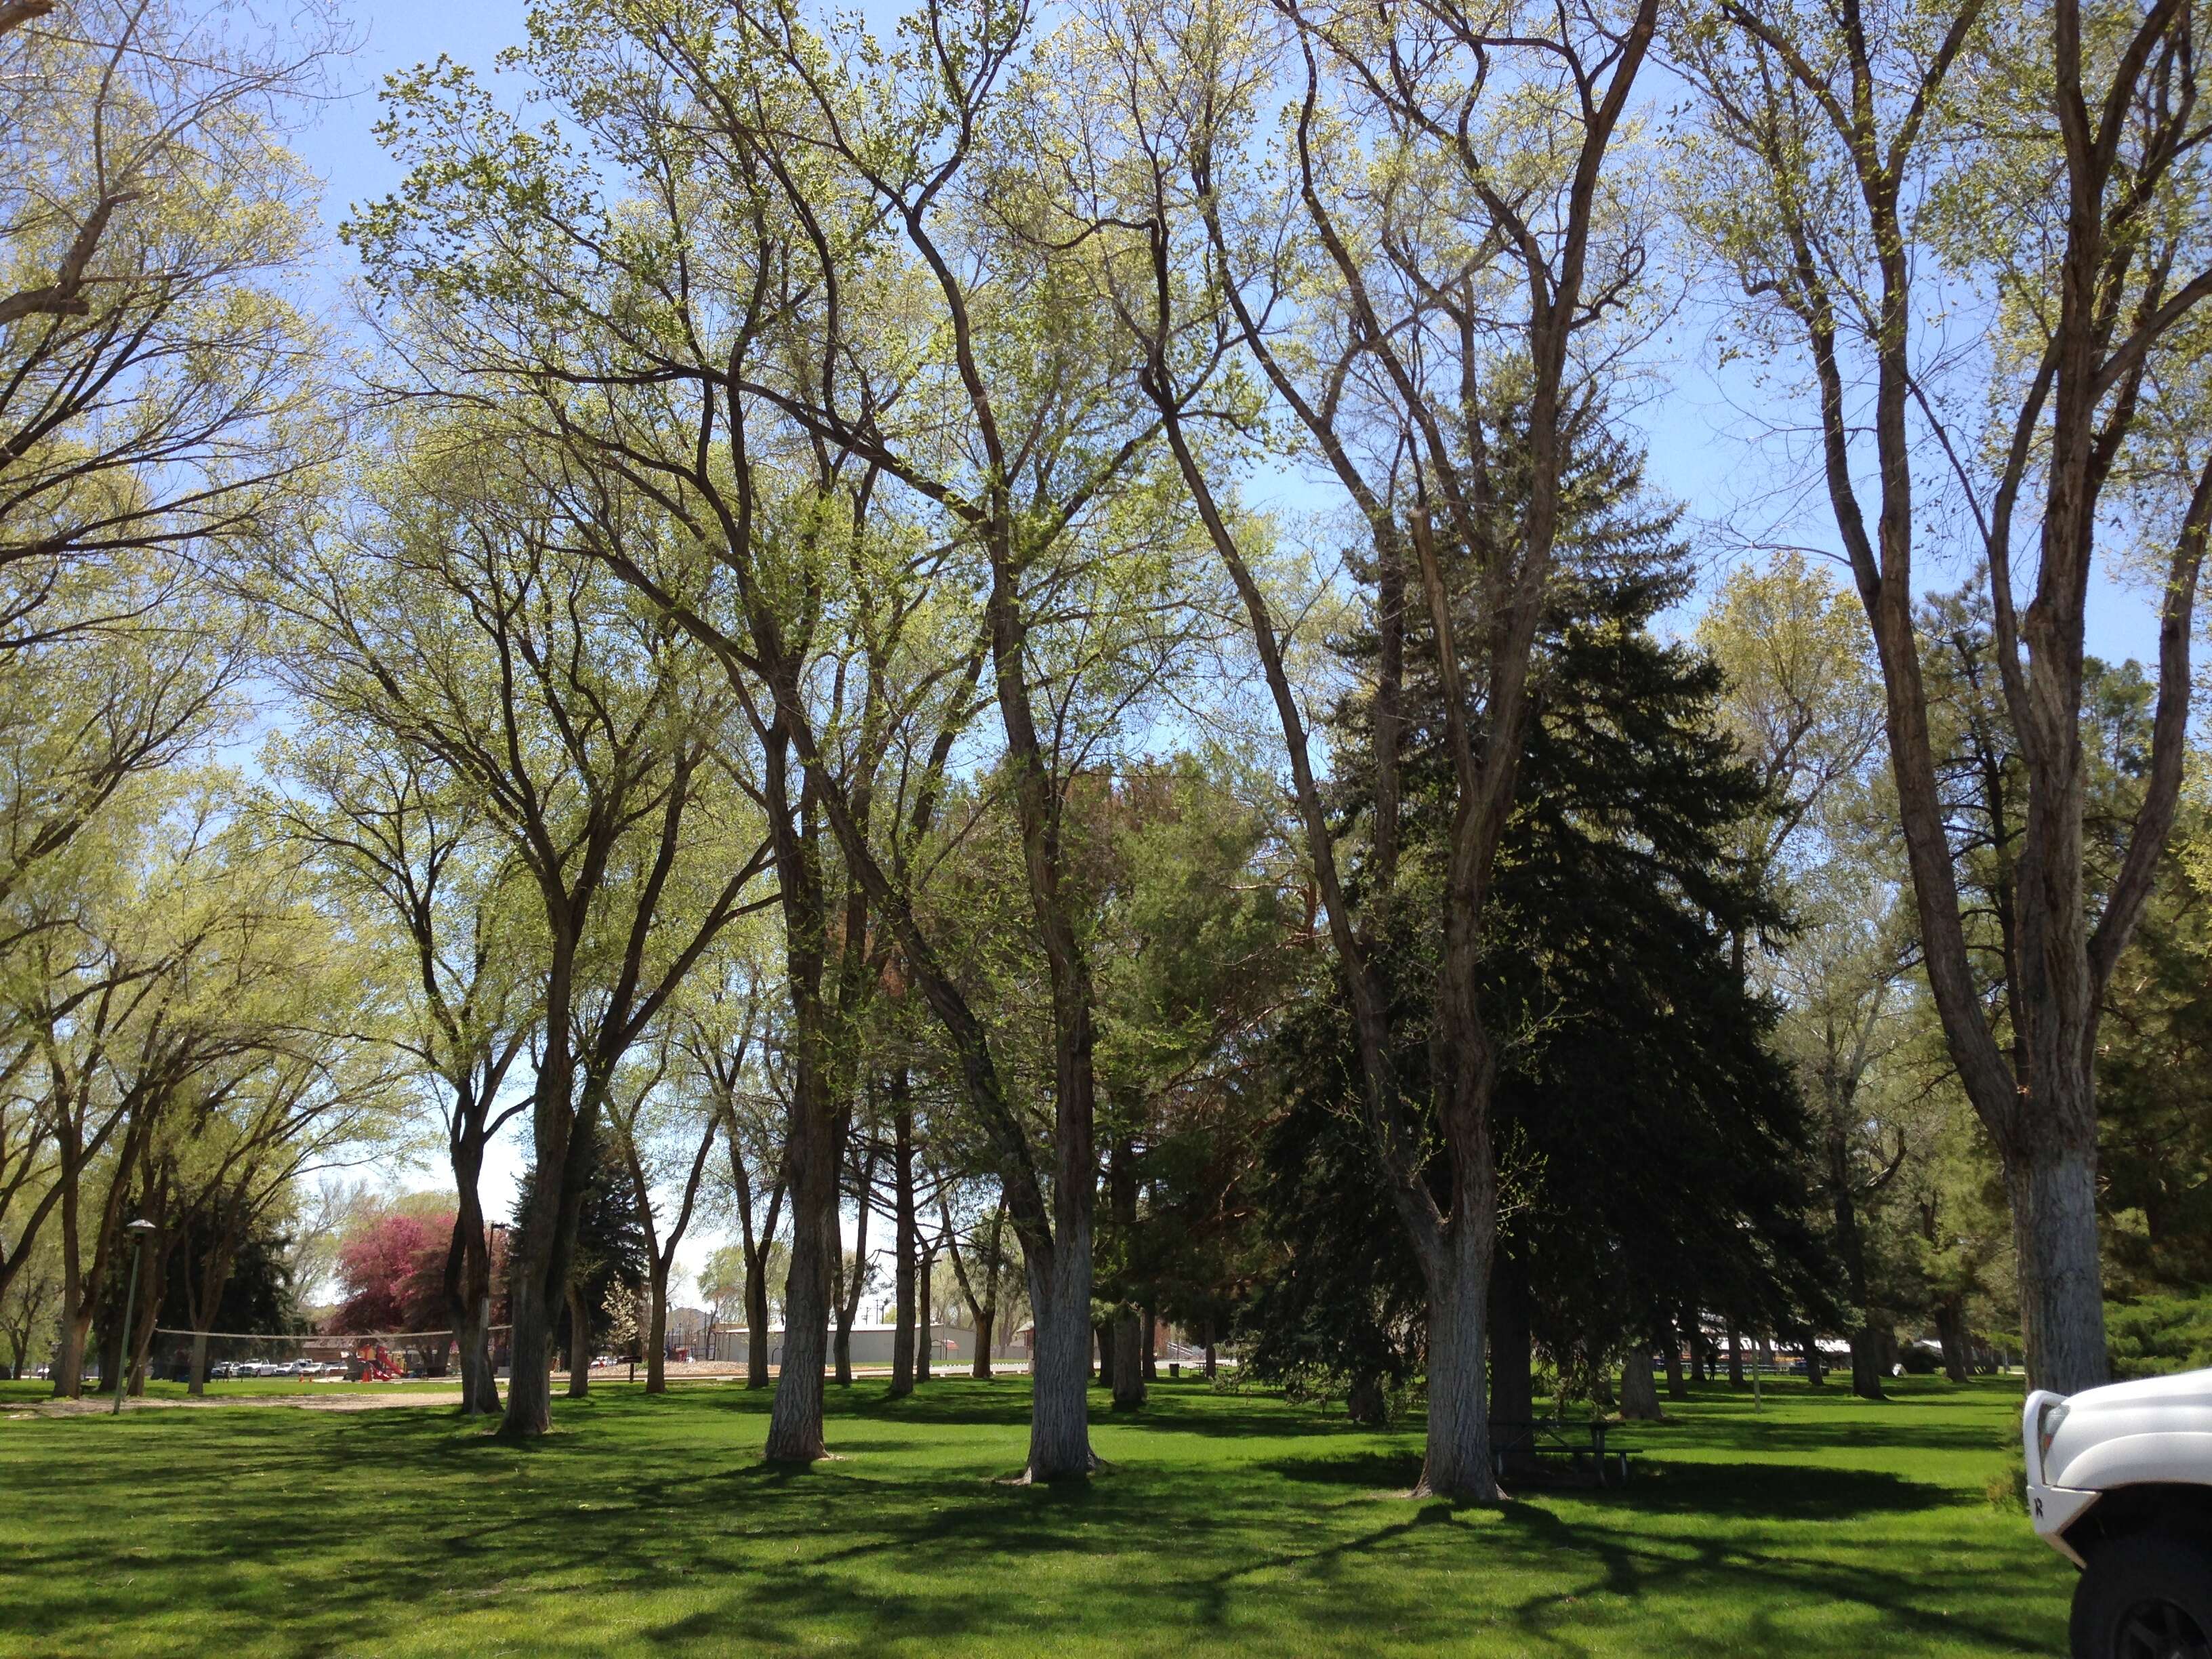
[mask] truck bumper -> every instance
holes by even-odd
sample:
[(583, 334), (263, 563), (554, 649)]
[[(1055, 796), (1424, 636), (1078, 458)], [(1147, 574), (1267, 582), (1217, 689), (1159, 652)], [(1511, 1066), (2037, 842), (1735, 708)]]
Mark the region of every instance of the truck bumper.
[(2101, 1496), (2099, 1492), (2042, 1486), (2032, 1483), (2027, 1486), (2027, 1503), (2036, 1532), (2051, 1547), (2078, 1566), (2086, 1565), (2082, 1557), (2066, 1540), (2062, 1534)]

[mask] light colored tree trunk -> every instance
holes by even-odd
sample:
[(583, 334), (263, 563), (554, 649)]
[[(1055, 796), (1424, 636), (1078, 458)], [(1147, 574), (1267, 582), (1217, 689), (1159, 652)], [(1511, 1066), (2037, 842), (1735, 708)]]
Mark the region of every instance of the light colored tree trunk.
[(1413, 1495), (1487, 1502), (1498, 1496), (1487, 1424), (1485, 1361), (1492, 1239), (1487, 1229), (1462, 1225), (1443, 1236), (1430, 1274), (1428, 1352), (1428, 1417), (1424, 1466)]
[(1048, 1250), (1030, 1249), (1027, 1278), (1036, 1323), (1031, 1431), (1025, 1481), (1043, 1482), (1086, 1476), (1096, 1465), (1088, 1439), (1088, 1388), (1091, 1369), (1091, 1241), (1086, 1215), (1076, 1227), (1064, 1227)]

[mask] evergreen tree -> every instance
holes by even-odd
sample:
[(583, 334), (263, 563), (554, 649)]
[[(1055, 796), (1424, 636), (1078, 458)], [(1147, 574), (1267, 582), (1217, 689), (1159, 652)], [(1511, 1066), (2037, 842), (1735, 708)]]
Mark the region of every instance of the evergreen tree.
[[(1786, 925), (1771, 896), (1729, 850), (1734, 827), (1762, 805), (1761, 786), (1716, 724), (1719, 673), (1702, 653), (1659, 639), (1651, 624), (1689, 586), (1674, 515), (1645, 500), (1638, 459), (1609, 437), (1585, 435), (1573, 476), (1566, 558), (1541, 644), (1542, 689), (1486, 919), (1484, 1007), (1510, 1048), (1497, 1099), (1504, 1224), (1493, 1303), (1492, 1408), (1502, 1419), (1529, 1415), (1531, 1341), (1597, 1394), (1613, 1352), (1665, 1332), (1674, 1310), (1698, 1307), (1755, 1329), (1793, 1328), (1830, 1310), (1827, 1264), (1803, 1219), (1808, 1132), (1796, 1085), (1766, 1041), (1772, 1017), (1731, 961), (1731, 939)], [(1385, 1218), (1390, 1204), (1353, 1138), (1352, 1030), (1334, 999), (1321, 999), (1285, 1029), (1278, 1070), (1296, 1080), (1267, 1151), (1265, 1210), (1282, 1264), (1247, 1312), (1260, 1374), (1340, 1373), (1357, 1408), (1379, 1405), (1382, 1383), (1410, 1376), (1420, 1363), (1419, 1275)], [(1435, 909), (1408, 887), (1433, 881), (1449, 802), (1432, 636), (1409, 636), (1406, 669), (1405, 846), (1382, 960), (1412, 965), (1435, 946), (1413, 923)], [(1431, 1012), (1407, 995), (1394, 1012), (1406, 1097), (1422, 1098)], [(1451, 570), (1462, 639), (1479, 627), (1476, 571), (1463, 559)], [(1367, 709), (1354, 701), (1338, 711), (1337, 741), (1354, 747), (1373, 740)], [(1354, 639), (1342, 647), (1357, 664), (1376, 647)], [(1338, 809), (1355, 819), (1369, 803), (1347, 796)]]

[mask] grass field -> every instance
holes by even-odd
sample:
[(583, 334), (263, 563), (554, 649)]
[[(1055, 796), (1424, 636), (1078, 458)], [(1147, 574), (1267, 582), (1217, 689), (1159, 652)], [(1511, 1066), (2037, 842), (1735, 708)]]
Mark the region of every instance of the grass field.
[(1535, 1492), (1496, 1509), (1407, 1501), (1419, 1460), (1418, 1426), (1376, 1433), (1273, 1399), (1167, 1382), (1139, 1419), (1115, 1419), (1094, 1393), (1094, 1446), (1114, 1467), (1085, 1488), (1036, 1491), (1000, 1484), (1024, 1457), (1026, 1384), (957, 1380), (887, 1405), (878, 1383), (830, 1389), (835, 1462), (796, 1473), (760, 1464), (767, 1397), (727, 1384), (694, 1384), (657, 1400), (618, 1382), (556, 1408), (560, 1433), (527, 1449), (493, 1441), (443, 1411), (160, 1410), (81, 1418), (9, 1418), (0, 1384), (0, 1654), (103, 1656), (787, 1654), (1124, 1656), (1194, 1647), (1224, 1655), (1976, 1656), (2060, 1653), (2071, 1575), (2016, 1516), (1984, 1501), (2016, 1422), (2017, 1387), (1907, 1382), (1887, 1406), (1782, 1384), (1755, 1415), (1749, 1398), (1711, 1388), (1631, 1441), (1644, 1449), (1626, 1492)]

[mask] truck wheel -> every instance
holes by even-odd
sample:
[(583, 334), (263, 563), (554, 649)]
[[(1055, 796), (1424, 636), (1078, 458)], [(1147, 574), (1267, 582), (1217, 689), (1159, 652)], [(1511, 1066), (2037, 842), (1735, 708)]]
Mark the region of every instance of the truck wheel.
[(2212, 1549), (2172, 1533), (2154, 1533), (2112, 1540), (2094, 1553), (2076, 1586), (2070, 1624), (2072, 1659), (2212, 1659)]

